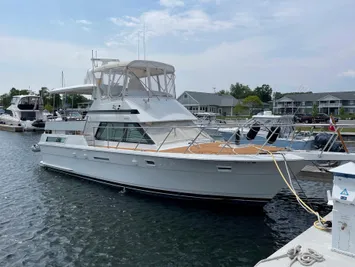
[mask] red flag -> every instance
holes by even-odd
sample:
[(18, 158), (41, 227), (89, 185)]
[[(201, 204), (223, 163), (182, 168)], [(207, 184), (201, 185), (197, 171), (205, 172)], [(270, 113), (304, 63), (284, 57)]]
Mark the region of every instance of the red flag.
[(328, 128), (329, 130), (335, 132), (336, 128), (335, 130), (335, 125), (334, 125), (332, 117), (330, 117), (329, 122), (330, 124)]

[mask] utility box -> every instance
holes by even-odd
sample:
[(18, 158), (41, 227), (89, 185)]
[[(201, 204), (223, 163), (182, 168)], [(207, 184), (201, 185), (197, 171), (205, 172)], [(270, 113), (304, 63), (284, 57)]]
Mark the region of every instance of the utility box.
[(355, 163), (350, 162), (330, 170), (334, 176), (332, 193), (333, 209), (332, 234), (332, 250), (349, 256), (355, 257)]

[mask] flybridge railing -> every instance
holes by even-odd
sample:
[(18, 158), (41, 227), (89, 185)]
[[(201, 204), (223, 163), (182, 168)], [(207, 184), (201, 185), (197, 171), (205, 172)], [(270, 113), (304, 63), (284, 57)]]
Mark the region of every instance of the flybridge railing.
[[(224, 128), (231, 128), (231, 125), (221, 125), (217, 127), (205, 126), (173, 126), (151, 127), (120, 127), (116, 126), (96, 127), (92, 127), (92, 134), (86, 134), (85, 137), (92, 136), (90, 142), (92, 146), (98, 146), (110, 148), (120, 148), (136, 150), (141, 150), (153, 152), (169, 151), (179, 148), (179, 153), (200, 153), (198, 152), (193, 152), (193, 147), (217, 141), (207, 134), (208, 130), (218, 131)], [(329, 127), (329, 124), (292, 124), (286, 125), (281, 123), (277, 124), (273, 124), (271, 129), (257, 140), (254, 140), (258, 135), (252, 140), (248, 140), (247, 133), (253, 126), (248, 123), (234, 125), (235, 129), (227, 140), (221, 141), (218, 147), (218, 151), (212, 154), (221, 154), (227, 150), (234, 154), (238, 154), (234, 149), (240, 147), (251, 145), (255, 145), (255, 141), (260, 141), (259, 146), (254, 146), (258, 149), (256, 155), (264, 151), (266, 147), (271, 145), (290, 150), (295, 149), (305, 150), (305, 148), (296, 148), (295, 143), (304, 147), (308, 144), (307, 150), (313, 149), (316, 150), (313, 146), (314, 134), (315, 127), (321, 127), (324, 133), (324, 127)], [(319, 151), (319, 158), (325, 152), (329, 152), (337, 140), (340, 132), (347, 127), (350, 128), (355, 126), (351, 124), (337, 126), (336, 132), (327, 132), (331, 135), (326, 144)], [(283, 126), (302, 127), (297, 131), (293, 131), (287, 138), (279, 138), (276, 136), (276, 140), (271, 139), (277, 134), (278, 128)], [(306, 133), (302, 132), (302, 128), (307, 127)], [(271, 126), (265, 126), (267, 130)], [(103, 129), (100, 133), (98, 129)], [(157, 141), (154, 144), (153, 140)]]

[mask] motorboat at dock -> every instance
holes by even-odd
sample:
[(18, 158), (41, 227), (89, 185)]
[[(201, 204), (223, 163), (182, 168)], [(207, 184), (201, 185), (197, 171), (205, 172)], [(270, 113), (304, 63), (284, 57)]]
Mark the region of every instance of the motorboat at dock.
[[(283, 186), (283, 182), (279, 177), (274, 161), (280, 162), (281, 168), (285, 171), (285, 160), (294, 173), (298, 173), (306, 164), (302, 157), (292, 154), (284, 155), (279, 153), (280, 148), (272, 146), (241, 146), (215, 141), (199, 127), (194, 124), (196, 118), (175, 99), (175, 70), (173, 66), (160, 62), (141, 60), (126, 62), (92, 59), (102, 65), (93, 68), (89, 74), (89, 84), (55, 89), (51, 93), (61, 93), (91, 94), (93, 100), (84, 121), (49, 121), (38, 145), (37, 149), (42, 155), (41, 166), (104, 183), (156, 194), (197, 199), (220, 200), (254, 203), (263, 205), (272, 198)], [(273, 159), (268, 153), (274, 153)]]
[(0, 115), (0, 123), (6, 125), (10, 126), (23, 127), (24, 130), (43, 130), (45, 125), (46, 118), (43, 114), (43, 103), (41, 97), (34, 95), (18, 95), (13, 97), (11, 101), (11, 105), (5, 110), (5, 113)]
[(91, 78), (86, 80), (89, 84), (53, 89), (51, 93), (91, 94), (93, 102), (83, 120), (63, 121), (48, 121), (40, 142), (32, 148), (42, 154), (41, 166), (110, 185), (172, 197), (249, 203), (263, 205), (285, 186), (279, 172), (290, 172), (296, 175), (310, 162), (317, 160), (339, 160), (350, 161), (355, 160), (355, 154), (330, 152), (325, 145), (322, 151), (295, 150), (270, 145), (269, 140), (278, 136), (272, 133), (262, 145), (221, 142), (216, 141), (204, 131), (205, 127), (197, 127), (194, 122), (196, 118), (175, 99), (175, 70), (173, 66), (159, 62), (144, 60), (127, 61), (92, 59), (102, 65), (93, 68), (88, 74)]

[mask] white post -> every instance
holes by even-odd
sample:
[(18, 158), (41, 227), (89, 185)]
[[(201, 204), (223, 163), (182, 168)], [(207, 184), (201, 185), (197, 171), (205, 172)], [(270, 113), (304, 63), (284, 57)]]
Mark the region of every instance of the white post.
[(127, 75), (128, 77), (128, 70), (126, 66), (125, 69), (123, 72), (125, 76), (124, 77), (123, 88), (121, 93), (122, 95), (122, 99), (124, 98), (126, 91), (128, 81), (126, 80), (128, 80)]
[(151, 97), (151, 81), (150, 68), (147, 68), (148, 82), (149, 97)]
[(165, 88), (165, 92), (168, 93), (168, 88), (167, 77), (166, 70), (164, 67), (164, 80)]
[(111, 97), (111, 81), (112, 69), (109, 70), (108, 79), (108, 84), (107, 93), (108, 97)]

